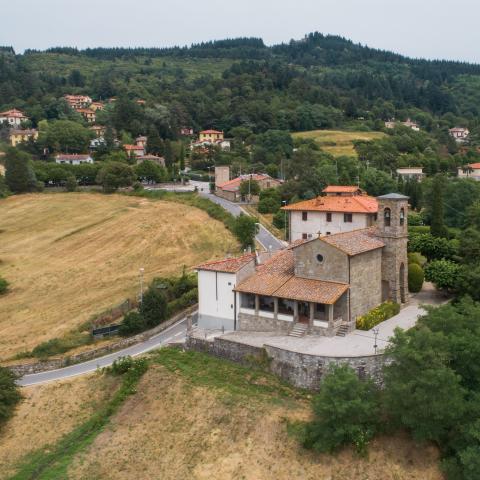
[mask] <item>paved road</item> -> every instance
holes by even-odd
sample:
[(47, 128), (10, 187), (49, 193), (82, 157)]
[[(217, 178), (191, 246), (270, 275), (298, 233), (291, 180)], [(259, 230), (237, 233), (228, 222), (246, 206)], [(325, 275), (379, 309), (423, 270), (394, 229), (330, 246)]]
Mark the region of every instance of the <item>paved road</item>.
[[(276, 251), (285, 248), (285, 245), (262, 225), (259, 226), (259, 231), (256, 237), (257, 241), (266, 249), (271, 249), (272, 251)], [(211, 201), (220, 205), (232, 214), (232, 215), (237, 216), (243, 213), (247, 213), (241, 208), (241, 204), (233, 203), (225, 199), (216, 196), (210, 193), (201, 192), (200, 194), (205, 197), (210, 199)]]
[(34, 374), (26, 375), (17, 381), (17, 385), (24, 386), (35, 385), (68, 378), (85, 374), (94, 371), (98, 368), (110, 366), (116, 359), (127, 356), (136, 356), (141, 354), (168, 344), (169, 342), (182, 340), (185, 336), (186, 332), (186, 317), (178, 322), (146, 341), (102, 357), (89, 361), (60, 369)]

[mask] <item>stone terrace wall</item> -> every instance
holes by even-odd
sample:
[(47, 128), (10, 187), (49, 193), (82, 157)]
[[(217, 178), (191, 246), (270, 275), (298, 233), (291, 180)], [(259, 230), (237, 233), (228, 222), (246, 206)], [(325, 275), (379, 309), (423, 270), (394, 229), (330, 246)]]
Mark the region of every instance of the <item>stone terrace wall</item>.
[[(216, 337), (213, 341), (194, 337), (188, 337), (184, 348), (211, 354), (217, 357), (237, 362), (246, 365), (251, 365), (257, 361), (263, 364), (267, 363), (269, 371), (296, 387), (312, 390), (318, 390), (324, 377), (331, 365), (347, 364), (353, 368), (361, 378), (371, 378), (379, 385), (383, 385), (383, 378), (382, 367), (391, 361), (383, 355), (376, 355), (360, 357), (325, 357), (299, 353), (269, 346), (261, 347), (256, 347)], [(263, 361), (268, 358), (268, 362)]]

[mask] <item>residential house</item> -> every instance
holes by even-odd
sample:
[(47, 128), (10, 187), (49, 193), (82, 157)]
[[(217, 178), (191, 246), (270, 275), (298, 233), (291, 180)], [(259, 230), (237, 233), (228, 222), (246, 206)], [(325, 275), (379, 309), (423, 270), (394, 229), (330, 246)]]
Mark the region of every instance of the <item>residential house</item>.
[(157, 164), (162, 167), (165, 167), (165, 158), (153, 155), (144, 155), (142, 156), (138, 156), (136, 160), (137, 165), (138, 164), (142, 163), (145, 161), (150, 161)]
[(215, 166), (215, 185), (216, 189), (217, 187), (226, 183), (229, 182), (230, 178), (230, 167), (228, 166)]
[(77, 108), (76, 111), (80, 114), (81, 114), (85, 121), (89, 123), (94, 123), (96, 120), (96, 115), (95, 111), (89, 108)]
[[(414, 122), (409, 118), (404, 122), (399, 122), (404, 126), (410, 128), (415, 131), (420, 131), (420, 129), (419, 125), (415, 122)], [(392, 119), (392, 120), (385, 122), (385, 127), (391, 129), (395, 128), (397, 125), (399, 123)]]
[(398, 176), (404, 179), (414, 179), (420, 181), (425, 175), (423, 171), (423, 167), (407, 167), (403, 168), (397, 168), (396, 172)]
[(92, 102), (89, 107), (91, 109), (95, 111), (99, 110), (103, 110), (104, 108), (104, 103), (102, 102), (96, 101), (98, 102)]
[(184, 127), (180, 128), (180, 135), (183, 136), (193, 136), (194, 133), (193, 128), (187, 127)]
[(92, 101), (91, 97), (84, 95), (64, 95), (64, 99), (66, 100), (70, 107), (74, 109), (85, 108), (89, 107), (92, 103)]
[(27, 142), (31, 139), (35, 141), (38, 137), (38, 131), (35, 129), (24, 129), (26, 130), (18, 129), (12, 129), (9, 136), (10, 142), (13, 147), (16, 147), (19, 143)]
[(223, 131), (211, 130), (204, 130), (199, 133), (199, 142), (203, 142), (216, 143), (217, 141), (221, 141), (224, 139), (224, 135)]
[(134, 155), (138, 157), (146, 155), (145, 154), (145, 149), (143, 146), (135, 145), (124, 144), (123, 147), (127, 154), (130, 156)]
[(378, 203), (376, 199), (367, 195), (357, 186), (329, 186), (322, 191), (323, 195), (310, 200), (303, 201), (282, 207), (289, 215), (289, 238), (291, 242), (315, 238), (320, 235), (330, 235), (373, 226), (377, 221)]
[(240, 186), (242, 182), (256, 181), (261, 190), (268, 188), (277, 188), (281, 183), (281, 181), (275, 179), (266, 174), (245, 174), (221, 184), (216, 185), (215, 195), (219, 196), (233, 202), (246, 201), (251, 201), (255, 202), (258, 201), (258, 196), (252, 194), (251, 198), (247, 198), (247, 196), (241, 194), (240, 190)]
[(94, 125), (88, 128), (94, 132), (96, 137), (102, 137), (104, 136), (106, 131), (106, 127), (101, 125)]
[(140, 147), (146, 148), (147, 142), (147, 137), (145, 136), (138, 136), (135, 141), (135, 144)]
[(12, 127), (18, 127), (24, 122), (28, 120), (28, 117), (24, 115), (22, 111), (16, 109), (12, 109), (4, 112), (0, 112), (0, 123), (6, 123)]
[(63, 164), (78, 165), (87, 163), (92, 165), (94, 162), (93, 158), (88, 154), (58, 154), (55, 158), (56, 164)]
[(454, 138), (456, 142), (461, 143), (466, 142), (470, 133), (470, 132), (468, 128), (458, 127), (453, 128), (449, 129), (449, 134)]
[(458, 177), (461, 178), (472, 178), (472, 179), (480, 181), (480, 163), (473, 163), (458, 168)]
[(95, 150), (101, 147), (106, 145), (106, 141), (105, 141), (104, 137), (100, 136), (95, 138), (90, 141), (90, 148), (91, 150)]
[(264, 262), (258, 255), (247, 254), (240, 257), (210, 262), (198, 266), (199, 309), (198, 324), (199, 328), (283, 333), (287, 334), (299, 326), (310, 334), (322, 336), (335, 336), (339, 331), (346, 332), (354, 330), (356, 319), (388, 299), (402, 304), (408, 301), (407, 257), (408, 230), (407, 226), (408, 197), (396, 193), (378, 197), (379, 222), (376, 227), (364, 228), (293, 243), (287, 248), (268, 256)]

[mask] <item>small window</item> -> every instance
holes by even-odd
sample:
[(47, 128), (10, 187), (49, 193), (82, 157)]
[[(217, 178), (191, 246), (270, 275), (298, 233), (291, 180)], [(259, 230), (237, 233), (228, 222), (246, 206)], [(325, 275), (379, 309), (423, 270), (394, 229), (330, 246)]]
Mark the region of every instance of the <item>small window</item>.
[(391, 223), (391, 212), (390, 208), (385, 208), (384, 213), (384, 223), (385, 227), (390, 227)]
[(308, 237), (307, 233), (303, 233), (302, 235), (302, 239), (306, 240)]
[(324, 259), (324, 258), (322, 254), (317, 254), (316, 259), (317, 257), (317, 261), (320, 263), (323, 263)]
[(326, 234), (326, 235), (330, 235), (332, 233), (327, 231)]
[(353, 219), (353, 217), (352, 213), (344, 213), (344, 222), (347, 223), (352, 223)]
[(400, 213), (400, 221), (399, 219), (400, 226), (403, 226), (405, 222), (405, 213), (404, 208), (401, 208)]
[(373, 218), (375, 222), (376, 222), (378, 218), (378, 214), (376, 213), (374, 213)]
[(326, 215), (326, 221), (328, 222), (332, 222), (332, 213), (330, 212), (329, 211)]
[(302, 221), (307, 221), (308, 219), (308, 212), (302, 212)]

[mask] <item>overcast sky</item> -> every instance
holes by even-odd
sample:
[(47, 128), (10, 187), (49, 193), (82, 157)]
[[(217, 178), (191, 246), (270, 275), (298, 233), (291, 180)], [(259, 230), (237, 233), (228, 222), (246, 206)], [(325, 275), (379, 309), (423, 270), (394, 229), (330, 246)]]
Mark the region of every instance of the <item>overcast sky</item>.
[(442, 0), (239, 0), (93, 0), (24, 0), (20, 1), (0, 0), (0, 45), (12, 45), (19, 53), (26, 48), (44, 49), (53, 46), (76, 46), (80, 48), (100, 46), (161, 46), (184, 45), (208, 40), (247, 36), (262, 37), (268, 45), (299, 38), (312, 31), (342, 35), (356, 42), (416, 57), (464, 60), (480, 63), (480, 29), (477, 22), (480, 17), (480, 2), (476, 0), (457, 2)]

